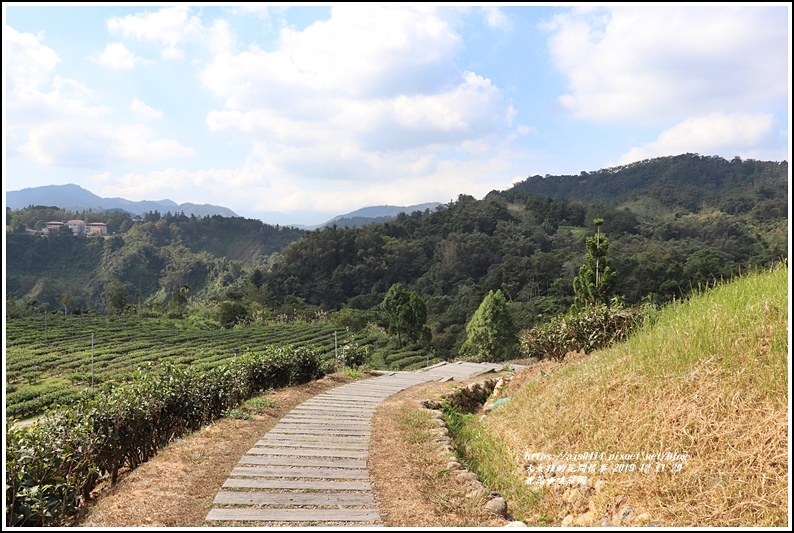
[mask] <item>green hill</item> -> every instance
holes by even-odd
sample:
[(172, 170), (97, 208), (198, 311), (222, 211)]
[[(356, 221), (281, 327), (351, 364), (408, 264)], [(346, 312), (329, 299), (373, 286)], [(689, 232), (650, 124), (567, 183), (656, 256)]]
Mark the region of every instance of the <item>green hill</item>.
[[(398, 282), (424, 300), (432, 335), (431, 348), (441, 358), (456, 357), (465, 339), (465, 326), (489, 291), (503, 291), (518, 328), (531, 328), (569, 310), (574, 298), (572, 282), (585, 258), (585, 239), (595, 232), (594, 219), (604, 219), (600, 229), (609, 239), (609, 265), (618, 274), (612, 291), (629, 306), (648, 300), (659, 304), (686, 297), (691, 291), (756, 267), (768, 267), (786, 256), (788, 241), (788, 164), (683, 154), (572, 176), (534, 176), (504, 191), (493, 191), (480, 201), (466, 194), (433, 210), (399, 214), (391, 221), (352, 228), (334, 227), (305, 232), (242, 218), (205, 217), (152, 213), (135, 222), (119, 213), (102, 213), (112, 235), (96, 240), (57, 234), (45, 238), (30, 233), (56, 213), (40, 207), (7, 212), (7, 294), (17, 306), (44, 305), (51, 309), (75, 309), (112, 310), (109, 290), (122, 284), (122, 299), (137, 312), (180, 314), (184, 295), (193, 302), (235, 301), (251, 316), (277, 315), (300, 307), (305, 313), (359, 310), (368, 322), (391, 285)], [(100, 214), (80, 213), (88, 219)]]

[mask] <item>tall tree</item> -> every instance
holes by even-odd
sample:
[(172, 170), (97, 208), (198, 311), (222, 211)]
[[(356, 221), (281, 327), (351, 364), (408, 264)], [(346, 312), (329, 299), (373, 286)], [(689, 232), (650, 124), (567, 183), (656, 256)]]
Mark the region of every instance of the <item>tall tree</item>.
[(509, 359), (517, 342), (516, 329), (507, 305), (507, 302), (501, 290), (495, 292), (491, 290), (483, 300), (466, 327), (467, 338), (460, 350), (460, 355), (466, 358), (479, 361), (486, 360), (502, 360)]
[(395, 283), (388, 290), (381, 305), (386, 315), (390, 333), (396, 333), (398, 337), (398, 342), (402, 347), (402, 333), (405, 329), (403, 322), (403, 317), (401, 311), (408, 303), (409, 297), (408, 292), (404, 290), (401, 284)]
[(402, 346), (403, 334), (409, 340), (415, 341), (420, 340), (427, 340), (429, 329), (426, 324), (427, 320), (427, 312), (425, 302), (414, 292), (405, 290), (400, 283), (395, 283), (390, 287), (381, 305), (386, 314), (390, 333), (397, 333), (399, 346)]
[(110, 283), (105, 293), (107, 300), (107, 311), (111, 314), (119, 314), (123, 313), (127, 305), (127, 293), (124, 284), (119, 279), (114, 278)]
[(574, 278), (573, 285), (575, 297), (572, 309), (581, 309), (593, 305), (606, 304), (610, 294), (617, 280), (617, 272), (610, 268), (607, 261), (607, 254), (609, 246), (608, 239), (599, 230), (604, 221), (600, 218), (596, 218), (593, 222), (597, 230), (596, 236), (586, 237), (586, 246), (585, 263), (580, 267), (579, 275)]

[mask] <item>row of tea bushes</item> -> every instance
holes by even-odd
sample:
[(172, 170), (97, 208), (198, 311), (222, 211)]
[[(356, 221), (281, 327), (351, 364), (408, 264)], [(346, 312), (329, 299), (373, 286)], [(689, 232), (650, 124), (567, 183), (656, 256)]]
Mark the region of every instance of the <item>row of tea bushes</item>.
[(133, 469), (153, 456), (171, 441), (220, 417), (224, 411), (265, 390), (303, 383), (321, 377), (331, 369), (318, 351), (311, 347), (280, 346), (248, 353), (228, 363), (203, 371), (193, 367), (181, 367), (167, 363), (158, 366), (150, 365), (136, 370), (130, 383), (116, 387), (102, 397), (85, 397), (68, 406), (52, 409), (31, 427), (6, 425), (6, 526), (62, 525), (69, 516), (74, 515), (103, 477), (108, 475), (113, 485), (121, 468)]

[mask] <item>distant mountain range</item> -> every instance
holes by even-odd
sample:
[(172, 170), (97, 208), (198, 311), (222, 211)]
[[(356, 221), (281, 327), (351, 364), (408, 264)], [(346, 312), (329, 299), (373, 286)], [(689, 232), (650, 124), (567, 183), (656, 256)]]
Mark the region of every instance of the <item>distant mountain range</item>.
[(176, 214), (183, 212), (186, 216), (194, 215), (198, 217), (219, 215), (227, 217), (235, 217), (240, 216), (228, 208), (214, 205), (186, 203), (180, 204), (168, 199), (156, 201), (133, 201), (120, 198), (105, 198), (98, 196), (75, 184), (55, 185), (27, 188), (17, 191), (6, 191), (6, 198), (7, 206), (12, 209), (22, 209), (31, 205), (53, 206), (68, 210), (77, 211), (91, 210), (96, 211), (122, 210), (135, 215), (144, 215), (150, 212), (158, 211), (162, 214), (169, 212)]
[[(53, 206), (72, 211), (90, 210), (100, 212), (105, 211), (122, 210), (132, 214), (143, 216), (150, 212), (158, 211), (162, 214), (169, 212), (175, 215), (183, 211), (186, 216), (194, 215), (198, 217), (220, 215), (226, 217), (240, 217), (229, 208), (209, 204), (177, 203), (168, 199), (157, 201), (133, 201), (121, 198), (102, 198), (77, 185), (68, 184), (27, 188), (19, 191), (7, 191), (6, 196), (7, 206), (13, 210), (22, 209), (32, 205)], [(288, 224), (293, 227), (306, 230), (312, 230), (336, 225), (338, 227), (357, 227), (373, 223), (386, 222), (395, 218), (401, 213), (409, 214), (415, 211), (433, 210), (442, 203), (433, 202), (407, 206), (392, 206), (388, 205), (367, 207), (345, 214), (337, 216), (322, 224), (311, 226)]]
[(326, 222), (317, 226), (305, 227), (302, 229), (314, 229), (328, 227), (335, 225), (338, 227), (359, 227), (368, 224), (386, 222), (395, 218), (401, 213), (411, 214), (415, 211), (419, 211), (423, 212), (428, 209), (432, 211), (442, 204), (438, 202), (432, 202), (407, 206), (392, 206), (388, 205), (367, 207), (359, 209), (349, 213), (337, 216)]

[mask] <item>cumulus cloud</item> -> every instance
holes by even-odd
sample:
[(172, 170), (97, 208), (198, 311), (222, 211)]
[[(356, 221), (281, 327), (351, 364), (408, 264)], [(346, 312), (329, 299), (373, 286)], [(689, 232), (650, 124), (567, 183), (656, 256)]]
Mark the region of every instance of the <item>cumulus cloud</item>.
[(117, 69), (130, 70), (134, 68), (137, 59), (131, 51), (127, 49), (123, 43), (109, 43), (101, 54), (97, 57), (97, 61), (102, 65), (108, 68)]
[[(144, 173), (128, 173), (120, 176), (107, 172), (99, 173), (87, 179), (99, 186), (103, 196), (120, 196), (134, 200), (158, 198), (179, 198), (179, 202), (188, 201), (205, 204), (208, 191), (215, 204), (231, 206), (239, 213), (290, 212), (281, 223), (318, 224), (326, 220), (300, 218), (302, 213), (312, 212), (336, 214), (383, 202), (383, 198), (389, 198), (389, 204), (408, 205), (440, 200), (454, 200), (461, 191), (481, 197), (494, 189), (503, 189), (514, 176), (505, 180), (495, 177), (483, 180), (483, 176), (500, 176), (510, 171), (511, 162), (524, 155), (504, 149), (489, 152), (486, 156), (476, 160), (464, 161), (440, 158), (430, 153), (419, 158), (407, 159), (397, 154), (381, 156), (375, 172), (384, 174), (384, 180), (378, 175), (367, 181), (343, 180), (330, 181), (316, 175), (298, 181), (282, 173), (273, 174), (274, 163), (259, 157), (264, 154), (255, 152), (241, 167), (232, 169), (208, 169), (193, 171), (173, 168)], [(321, 158), (307, 160), (307, 164), (324, 164)], [(203, 199), (191, 196), (196, 190), (202, 190)]]
[(133, 111), (142, 117), (148, 120), (152, 120), (159, 119), (163, 117), (163, 112), (160, 110), (156, 110), (137, 98), (133, 98), (133, 99), (128, 108)]
[[(501, 89), (476, 72), (462, 72), (455, 69), (455, 58), (462, 44), (453, 24), (445, 16), (454, 16), (454, 12), (441, 12), (431, 7), (376, 6), (363, 7), (335, 6), (329, 19), (316, 22), (302, 30), (284, 28), (274, 49), (266, 51), (253, 46), (236, 54), (218, 53), (199, 74), (204, 86), (224, 102), (223, 108), (210, 111), (205, 118), (210, 130), (237, 134), (253, 143), (252, 157), (260, 162), (268, 179), (315, 179), (329, 190), (348, 184), (377, 183), (380, 188), (415, 178), (427, 180), (439, 154), (454, 152), (476, 166), (480, 161), (489, 159), (509, 135), (515, 111)], [(401, 173), (381, 172), (384, 158)], [(404, 194), (404, 185), (395, 186)]]
[(689, 118), (662, 132), (654, 141), (631, 149), (621, 157), (619, 164), (626, 164), (650, 158), (685, 153), (722, 154), (726, 157), (738, 155), (746, 158), (763, 146), (774, 142), (777, 134), (777, 129), (774, 117), (770, 114), (714, 113), (708, 115)]
[[(146, 126), (134, 124), (113, 124), (110, 120), (111, 111), (108, 107), (94, 103), (95, 97), (89, 88), (75, 80), (57, 75), (56, 69), (59, 59), (55, 52), (39, 42), (39, 38), (27, 33), (20, 33), (7, 25), (7, 42), (10, 60), (7, 67), (7, 126), (16, 152), (37, 163), (49, 166), (99, 168), (116, 162), (145, 163), (195, 155), (195, 150), (184, 146), (175, 139), (159, 139)], [(138, 100), (133, 100), (129, 108), (152, 119), (160, 113)]]
[(136, 163), (158, 161), (195, 155), (195, 150), (185, 147), (175, 140), (169, 139), (153, 139), (151, 131), (143, 125), (133, 125), (111, 126), (101, 123), (83, 124), (71, 122), (56, 122), (30, 130), (29, 141), (20, 147), (19, 151), (38, 163), (50, 166), (92, 168), (97, 169), (116, 162)]
[(681, 6), (631, 4), (600, 8), (575, 8), (552, 19), (544, 27), (551, 33), (549, 45), (554, 63), (567, 80), (570, 91), (559, 98), (560, 106), (578, 118), (652, 123), (661, 120), (682, 119), (689, 115), (730, 110), (759, 112), (771, 105), (785, 106), (788, 93), (788, 16), (786, 7), (774, 8), (750, 6)]
[(277, 51), (267, 52), (254, 46), (239, 55), (219, 55), (200, 75), (206, 87), (219, 97), (226, 98), (226, 107), (239, 108), (263, 105), (291, 107), (304, 98), (333, 97), (383, 98), (409, 93), (432, 91), (457, 76), (450, 59), (460, 46), (460, 39), (451, 26), (431, 8), (335, 6), (329, 20), (316, 22), (301, 31), (289, 27), (281, 30)]
[(509, 31), (513, 29), (513, 23), (501, 10), (498, 6), (488, 6), (480, 8), (484, 14), (487, 25), (492, 28), (505, 31)]
[(19, 129), (56, 119), (67, 119), (71, 117), (81, 117), (85, 120), (96, 119), (110, 111), (107, 107), (88, 104), (91, 94), (89, 89), (75, 80), (56, 75), (56, 67), (61, 60), (53, 50), (40, 42), (38, 37), (31, 34), (18, 32), (12, 27), (6, 25), (6, 96), (7, 126), (21, 135)]
[(154, 12), (145, 11), (144, 13), (110, 18), (107, 22), (107, 27), (110, 32), (118, 34), (125, 38), (138, 40), (153, 43), (161, 47), (161, 57), (165, 59), (181, 59), (184, 55), (184, 51), (179, 47), (188, 41), (200, 36), (202, 32), (202, 26), (200, 18), (190, 14), (190, 6), (175, 6), (173, 7), (163, 8)]
[(10, 26), (6, 26), (4, 47), (6, 52), (4, 59), (4, 66), (6, 70), (6, 88), (9, 94), (15, 94), (23, 98), (39, 91), (42, 86), (51, 81), (53, 73), (60, 59), (54, 50), (42, 44), (38, 38), (32, 34), (19, 32)]

